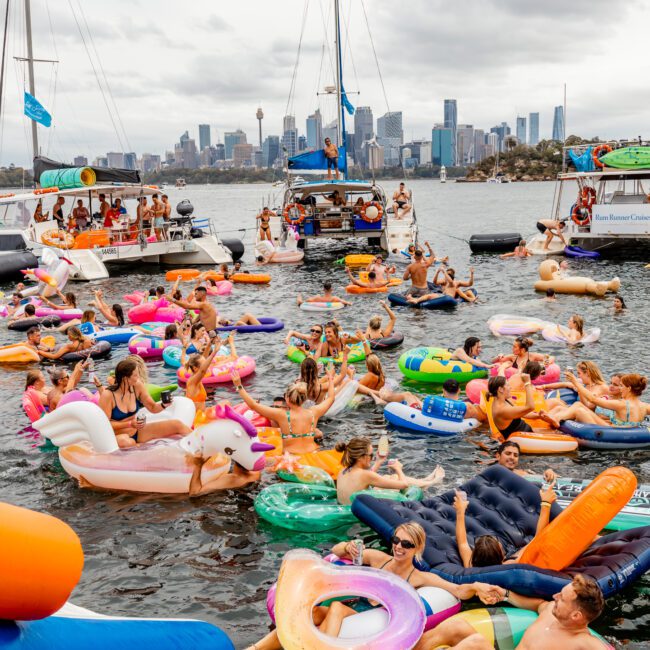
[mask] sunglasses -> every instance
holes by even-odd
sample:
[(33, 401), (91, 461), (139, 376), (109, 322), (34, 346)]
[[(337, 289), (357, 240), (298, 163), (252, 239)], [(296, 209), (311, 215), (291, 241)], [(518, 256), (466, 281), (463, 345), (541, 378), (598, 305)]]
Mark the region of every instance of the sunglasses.
[(322, 334), (322, 330), (315, 329), (311, 329), (310, 332), (316, 334)]
[(408, 550), (416, 548), (416, 544), (410, 541), (402, 539), (396, 535), (392, 535), (391, 542), (393, 546), (397, 546), (401, 545), (403, 549)]

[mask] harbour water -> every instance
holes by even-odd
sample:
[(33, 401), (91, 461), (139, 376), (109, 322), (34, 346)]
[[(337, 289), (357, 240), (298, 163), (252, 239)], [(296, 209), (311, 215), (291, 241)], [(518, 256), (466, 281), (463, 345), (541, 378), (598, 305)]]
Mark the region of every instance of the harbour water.
[[(284, 552), (300, 546), (323, 550), (350, 534), (359, 533), (369, 544), (379, 544), (377, 537), (361, 525), (324, 535), (301, 534), (274, 528), (258, 520), (252, 505), (260, 486), (237, 492), (218, 493), (195, 499), (154, 495), (115, 494), (80, 490), (60, 467), (55, 451), (41, 451), (32, 437), (20, 432), (28, 423), (20, 405), (24, 370), (0, 369), (0, 416), (5, 424), (0, 435), (0, 493), (5, 501), (51, 513), (69, 523), (80, 535), (86, 557), (83, 576), (71, 599), (78, 605), (113, 615), (202, 618), (223, 628), (241, 648), (267, 631), (266, 592), (275, 579)], [(472, 256), (466, 241), (472, 233), (516, 231), (531, 236), (537, 218), (549, 215), (554, 187), (552, 183), (489, 185), (420, 180), (412, 182), (422, 241), (429, 240), (438, 255), (448, 254), (458, 277), (464, 278), (473, 265), (480, 302), (451, 312), (399, 310), (397, 329), (405, 334), (404, 347), (380, 355), (387, 375), (400, 381), (397, 360), (402, 351), (418, 345), (459, 346), (469, 334), (482, 337), (485, 360), (509, 349), (509, 340), (492, 337), (484, 322), (495, 313), (530, 315), (565, 324), (572, 312), (582, 314), (588, 327), (602, 328), (601, 342), (574, 351), (539, 339), (532, 350), (554, 354), (563, 368), (585, 358), (597, 362), (606, 376), (615, 371), (649, 372), (650, 366), (645, 337), (647, 331), (646, 258), (570, 262), (570, 273), (604, 279), (620, 276), (628, 311), (614, 316), (611, 297), (560, 296), (551, 304), (533, 291), (539, 259), (501, 260), (496, 256)], [(232, 297), (215, 298), (222, 313), (234, 317), (245, 311), (280, 317), (288, 327), (304, 331), (320, 315), (303, 312), (295, 306), (295, 294), (317, 292), (323, 280), (332, 279), (338, 293), (347, 284), (343, 268), (332, 263), (351, 249), (326, 244), (310, 249), (307, 263), (300, 266), (273, 266), (271, 286), (236, 285)], [(423, 476), (439, 463), (448, 472), (442, 490), (477, 473), (490, 462), (491, 442), (484, 431), (450, 440), (390, 431), (391, 454), (401, 460), (407, 473)], [(234, 227), (253, 227), (255, 213), (267, 202), (270, 185), (210, 185), (169, 191), (172, 204), (185, 197), (193, 201), (196, 216), (209, 216), (226, 237)], [(252, 394), (267, 401), (281, 393), (299, 369), (285, 357), (284, 333), (238, 336), (237, 350), (257, 358), (257, 373), (243, 382)], [(606, 613), (593, 627), (617, 644), (630, 639), (643, 648), (650, 642), (650, 578), (646, 578), (608, 602)], [(584, 452), (558, 457), (524, 457), (522, 466), (539, 471), (551, 464), (561, 476), (588, 478), (615, 464), (625, 464), (635, 471), (640, 483), (650, 483), (650, 451)], [(369, 435), (376, 443), (387, 428), (380, 408), (367, 401), (323, 425), (326, 446), (356, 434)], [(109, 302), (120, 301), (123, 294), (158, 284), (165, 279), (158, 267), (127, 270), (99, 283), (71, 285), (84, 306), (99, 285)], [(354, 306), (336, 314), (346, 330), (364, 325), (372, 314), (381, 313), (376, 296), (353, 296)], [(176, 376), (160, 362), (148, 364), (153, 382), (166, 384)], [(121, 346), (107, 359), (96, 364), (101, 377), (127, 352)], [(253, 269), (253, 231), (247, 231), (246, 267)], [(217, 389), (216, 397), (237, 399), (231, 386)], [(22, 335), (4, 331), (5, 342), (19, 341)], [(398, 182), (382, 182), (389, 194)]]

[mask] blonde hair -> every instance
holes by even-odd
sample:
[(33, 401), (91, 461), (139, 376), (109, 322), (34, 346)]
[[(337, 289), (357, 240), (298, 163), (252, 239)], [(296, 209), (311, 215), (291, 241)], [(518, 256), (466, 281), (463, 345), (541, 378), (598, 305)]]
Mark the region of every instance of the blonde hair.
[(382, 324), (382, 320), (380, 316), (375, 315), (370, 319), (369, 324), (369, 328), (372, 330), (378, 330), (380, 329)]
[(366, 360), (366, 364), (368, 371), (378, 376), (378, 381), (377, 386), (381, 388), (385, 383), (385, 378), (383, 368), (380, 359), (376, 354), (372, 353), (367, 356)]
[(308, 392), (307, 383), (300, 381), (290, 384), (285, 393), (285, 399), (287, 402), (296, 406), (302, 406), (307, 398)]
[(571, 317), (576, 327), (576, 329), (581, 336), (583, 335), (584, 324), (584, 320), (581, 316), (577, 314), (573, 314)]
[(606, 384), (605, 380), (600, 370), (597, 365), (592, 361), (580, 361), (577, 365), (577, 367), (587, 373), (591, 380), (595, 384)]
[(138, 374), (140, 378), (144, 383), (148, 383), (149, 379), (148, 370), (145, 362), (140, 356), (133, 354), (128, 356), (124, 358), (130, 360), (135, 363)]
[(415, 556), (418, 561), (422, 561), (422, 555), (425, 549), (426, 534), (423, 528), (420, 524), (414, 522), (402, 523), (395, 529), (394, 534), (396, 534), (401, 530), (411, 537), (416, 546), (415, 551)]

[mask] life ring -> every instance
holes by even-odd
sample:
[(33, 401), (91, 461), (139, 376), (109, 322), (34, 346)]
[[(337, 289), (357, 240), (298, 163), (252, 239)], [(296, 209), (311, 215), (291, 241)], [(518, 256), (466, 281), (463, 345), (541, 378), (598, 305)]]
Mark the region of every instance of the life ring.
[(606, 144), (602, 144), (595, 147), (592, 153), (592, 158), (595, 166), (601, 168), (605, 166), (603, 162), (600, 160), (601, 152), (603, 155), (612, 151), (612, 147)]
[(71, 234), (65, 231), (57, 229), (52, 229), (47, 231), (46, 231), (41, 235), (41, 239), (44, 244), (55, 247), (68, 249), (73, 247), (75, 242), (75, 237)]
[[(286, 206), (283, 212), (283, 215), (287, 223), (294, 225), (299, 225), (304, 221), (305, 217), (305, 210), (304, 206), (298, 203), (291, 203)], [(298, 210), (299, 214), (298, 218), (294, 219), (292, 215), (296, 213), (293, 212), (294, 208)]]
[[(368, 223), (374, 223), (382, 219), (383, 213), (383, 206), (377, 201), (367, 201), (363, 206), (360, 211), (360, 215), (362, 219)], [(377, 216), (373, 218), (368, 217), (366, 213), (367, 208), (372, 207), (370, 206), (374, 206), (377, 210)]]
[(59, 191), (59, 187), (52, 187), (48, 188), (40, 188), (34, 189), (33, 194), (38, 195), (46, 194), (51, 193), (55, 193)]
[(584, 186), (581, 191), (576, 202), (573, 206), (571, 212), (571, 219), (579, 226), (584, 226), (590, 224), (592, 212), (592, 207), (596, 200), (596, 190), (588, 186)]

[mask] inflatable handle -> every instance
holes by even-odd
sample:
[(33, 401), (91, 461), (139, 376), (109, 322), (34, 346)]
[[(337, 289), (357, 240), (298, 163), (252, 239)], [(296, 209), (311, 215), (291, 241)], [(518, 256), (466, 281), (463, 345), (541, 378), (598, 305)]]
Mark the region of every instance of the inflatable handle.
[(519, 563), (530, 564), (544, 569), (561, 570), (571, 565), (591, 544), (594, 538), (632, 498), (637, 486), (636, 476), (629, 469), (622, 467), (614, 467), (606, 470), (597, 476), (567, 508), (559, 515), (528, 545), (519, 559)]
[[(314, 552), (304, 549), (288, 551), (283, 560), (275, 593), (277, 631), (280, 642), (285, 650), (330, 650), (334, 648), (357, 648), (362, 647), (366, 650), (397, 650), (413, 647), (423, 632), (425, 621), (425, 614), (422, 602), (414, 588), (403, 580), (388, 572), (366, 567), (338, 567), (323, 560)], [(319, 631), (312, 622), (312, 610), (314, 605), (327, 599), (352, 594), (381, 602), (388, 612), (389, 620), (387, 627), (379, 633), (363, 639), (363, 645), (359, 646), (359, 639), (335, 639)]]
[(0, 619), (27, 621), (41, 619), (51, 615), (63, 606), (81, 577), (84, 559), (80, 540), (74, 531), (64, 522), (49, 515), (0, 502), (0, 538), (2, 542), (2, 552), (0, 556), (0, 574), (2, 578), (2, 588), (0, 592)]

